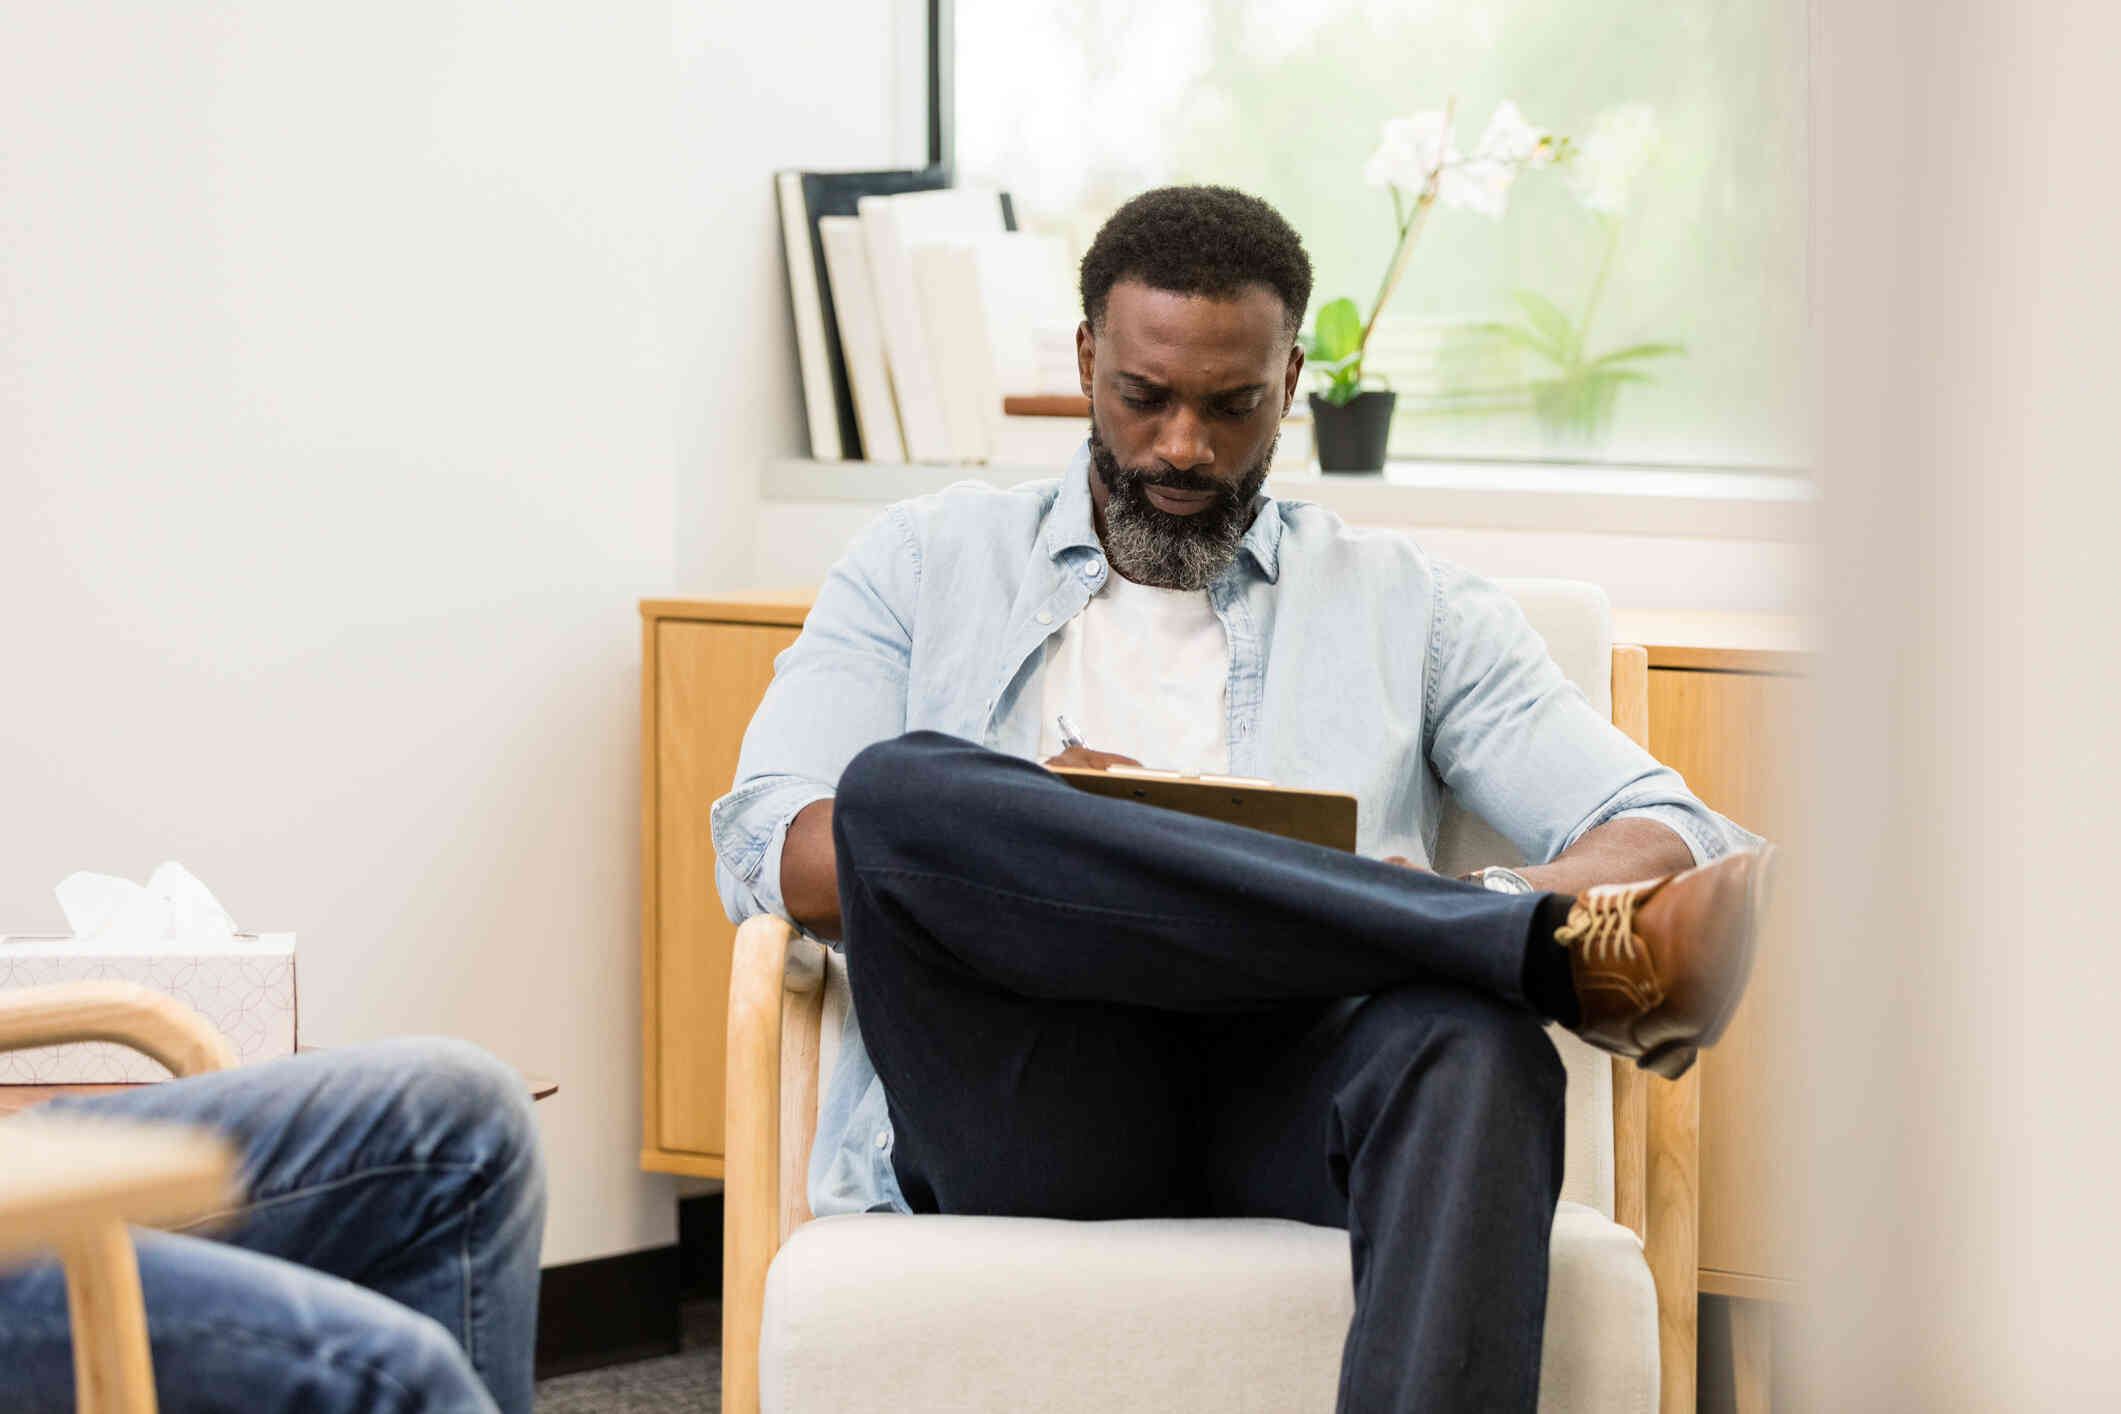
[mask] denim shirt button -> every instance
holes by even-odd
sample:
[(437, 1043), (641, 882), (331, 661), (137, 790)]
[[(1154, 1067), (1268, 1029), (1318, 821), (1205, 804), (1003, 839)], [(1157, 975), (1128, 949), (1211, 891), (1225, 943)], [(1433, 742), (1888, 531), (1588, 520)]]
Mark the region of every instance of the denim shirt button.
[(876, 1147), (881, 1151), (889, 1146), (891, 1134), (888, 1128), (877, 1132), (875, 1139)]
[(1042, 625), (1049, 625), (1053, 622), (1054, 614), (1049, 610), (1040, 610), (1036, 616), (1037, 622)]

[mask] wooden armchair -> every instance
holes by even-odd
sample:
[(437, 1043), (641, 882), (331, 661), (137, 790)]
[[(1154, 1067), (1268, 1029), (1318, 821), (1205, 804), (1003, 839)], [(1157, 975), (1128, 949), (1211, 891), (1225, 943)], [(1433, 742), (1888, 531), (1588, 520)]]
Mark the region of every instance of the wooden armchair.
[[(730, 989), (727, 1074), (722, 1408), (729, 1414), (757, 1414), (761, 1406), (761, 1343), (769, 1317), (782, 1333), (767, 1332), (770, 1363), (831, 1364), (829, 1322), (806, 1324), (799, 1311), (836, 1283), (899, 1281), (903, 1253), (861, 1253), (862, 1240), (906, 1242), (904, 1226), (882, 1239), (878, 1223), (1032, 1224), (1035, 1220), (849, 1216), (830, 1218), (805, 1235), (801, 1273), (775, 1272), (774, 1311), (769, 1312), (768, 1270), (807, 1222), (806, 1179), (817, 1119), (821, 1073), (827, 1077), (846, 1003), (844, 963), (779, 919), (761, 916), (738, 930)], [(1622, 1357), (1624, 1397), (1646, 1403), (1653, 1387), (1662, 1411), (1692, 1411), (1695, 1400), (1699, 1071), (1669, 1083), (1606, 1057), (1565, 1033), (1556, 1040), (1571, 1073), (1570, 1183), (1563, 1204), (1596, 1251), (1573, 1279), (1580, 1305), (1587, 1267), (1648, 1267), (1638, 1320), (1654, 1327), (1654, 1353)], [(1647, 658), (1642, 648), (1611, 645), (1602, 595), (1590, 588), (1533, 581), (1510, 586), (1567, 671), (1572, 666), (1558, 639), (1576, 639), (1577, 680), (1596, 704), (1608, 695), (1614, 721), (1640, 743), (1647, 739)], [(1559, 1374), (1551, 1340), (1541, 1407), (1602, 1406), (1618, 1396), (1607, 1372), (1579, 1368)], [(1306, 1358), (1323, 1364), (1328, 1402), (1339, 1351), (1329, 1312), (1306, 1328)], [(1127, 1225), (1074, 1224), (1023, 1269), (1032, 1285), (1066, 1258), (1071, 1234)], [(898, 1296), (913, 1307), (958, 1285), (977, 1267), (947, 1268)], [(885, 1373), (843, 1408), (889, 1407)], [(1626, 1308), (1637, 1294), (1607, 1278), (1596, 1303)], [(1610, 669), (1609, 685), (1582, 668), (1591, 642)], [(1018, 1407), (1079, 1407), (1048, 1389)], [(865, 1299), (893, 1308), (893, 1291), (872, 1285)], [(806, 1378), (804, 1389), (815, 1404), (820, 1382)], [(1439, 851), (1439, 868), (1453, 863), (1449, 843)], [(967, 1355), (982, 1340), (962, 1329)], [(1575, 620), (1587, 613), (1596, 619), (1596, 633)], [(791, 1401), (768, 1390), (769, 1409)], [(1615, 1222), (1641, 1240), (1640, 1255)], [(1579, 1121), (1579, 1102), (1590, 1107), (1592, 1121)], [(1558, 1275), (1551, 1302), (1565, 1299)], [(1558, 1219), (1556, 1252), (1565, 1247)]]
[[(85, 1414), (154, 1414), (155, 1398), (138, 1267), (126, 1225), (174, 1223), (225, 1207), (234, 1200), (237, 1157), (223, 1139), (180, 1127), (34, 1116), (0, 1120), (0, 1264), (56, 1251), (66, 1268), (78, 1408)], [(184, 1077), (234, 1066), (235, 1052), (210, 1024), (190, 1008), (133, 983), (87, 982), (0, 991), (0, 1051), (88, 1040), (113, 1041), (139, 1049)]]

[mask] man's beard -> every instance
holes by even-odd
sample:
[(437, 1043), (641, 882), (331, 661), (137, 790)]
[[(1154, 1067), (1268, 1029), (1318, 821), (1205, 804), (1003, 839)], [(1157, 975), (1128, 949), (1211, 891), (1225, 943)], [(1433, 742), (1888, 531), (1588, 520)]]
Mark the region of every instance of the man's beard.
[[(1167, 589), (1198, 590), (1209, 588), (1233, 561), (1252, 517), (1252, 502), (1265, 482), (1280, 432), (1252, 468), (1247, 468), (1235, 486), (1200, 472), (1122, 467), (1101, 436), (1092, 417), (1089, 444), (1092, 466), (1108, 492), (1103, 514), (1103, 543), (1112, 568), (1130, 581)], [(1215, 501), (1189, 516), (1161, 511), (1147, 499), (1146, 488), (1153, 485), (1176, 490), (1214, 492)]]

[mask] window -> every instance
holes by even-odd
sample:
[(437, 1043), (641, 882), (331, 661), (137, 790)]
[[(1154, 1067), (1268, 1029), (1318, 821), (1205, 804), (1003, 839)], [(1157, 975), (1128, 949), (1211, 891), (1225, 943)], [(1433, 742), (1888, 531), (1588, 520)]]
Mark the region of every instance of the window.
[[(960, 181), (1009, 189), (1023, 227), (1066, 235), (1079, 253), (1110, 210), (1139, 189), (1168, 182), (1224, 182), (1267, 198), (1302, 232), (1318, 273), (1314, 304), (1351, 295), (1368, 316), (1395, 238), (1390, 194), (1362, 180), (1385, 120), (1456, 103), (1456, 145), (1469, 151), (1498, 102), (1512, 99), (1533, 123), (1607, 154), (1639, 138), (1642, 162), (1614, 213), (1596, 211), (1583, 196), (1609, 168), (1523, 172), (1500, 219), (1438, 206), (1374, 335), (1366, 365), (1399, 394), (1390, 454), (1403, 458), (1482, 458), (1787, 469), (1804, 463), (1805, 9), (1797, 0), (1733, 0), (1712, 6), (1633, 0), (946, 0), (951, 141)], [(1582, 361), (1645, 345), (1674, 346), (1605, 365), (1629, 373), (1588, 398), (1555, 398), (1569, 376), (1531, 347), (1554, 312), (1567, 322)]]

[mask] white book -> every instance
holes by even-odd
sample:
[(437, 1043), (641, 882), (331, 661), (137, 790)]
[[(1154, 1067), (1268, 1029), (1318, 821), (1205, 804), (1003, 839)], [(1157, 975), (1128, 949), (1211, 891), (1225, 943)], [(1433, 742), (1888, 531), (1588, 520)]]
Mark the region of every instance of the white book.
[(1054, 387), (1052, 373), (1041, 371), (1038, 331), (1069, 319), (1074, 305), (1065, 243), (1055, 238), (1016, 233), (994, 233), (916, 246), (913, 253), (916, 286), (951, 439), (960, 459), (985, 460), (995, 456), (1006, 395), (1078, 392), (1077, 379)]
[(859, 218), (850, 216), (823, 216), (819, 224), (840, 343), (855, 404), (864, 457), (873, 462), (904, 462), (906, 456), (869, 265), (868, 249)]
[(909, 251), (921, 319), (954, 461), (986, 462), (992, 452), (984, 401), (992, 390), (991, 353), (987, 345), (977, 279), (969, 246), (957, 242), (919, 244)]
[(911, 256), (912, 248), (925, 242), (1004, 231), (1000, 194), (991, 188), (955, 188), (862, 198), (858, 204), (902, 432), (909, 458), (918, 462), (951, 462), (979, 455), (976, 447), (960, 455), (944, 407), (929, 338), (924, 330)]
[(835, 462), (844, 458), (827, 341), (800, 172), (784, 171), (775, 176), (795, 327), (799, 365), (813, 460)]

